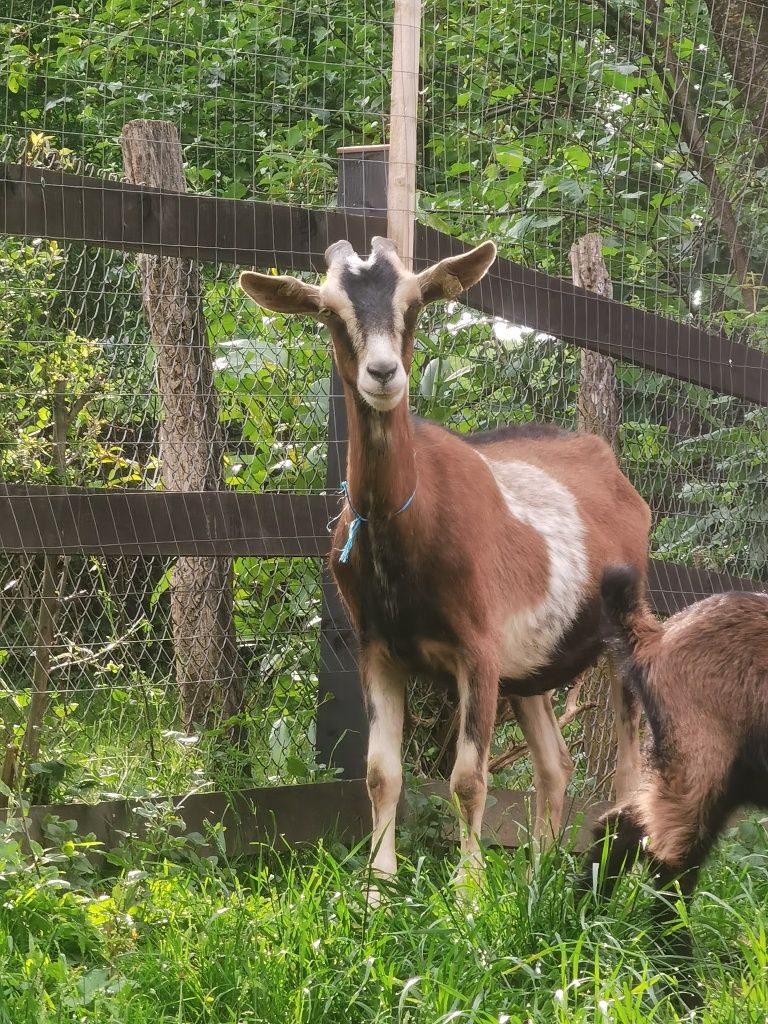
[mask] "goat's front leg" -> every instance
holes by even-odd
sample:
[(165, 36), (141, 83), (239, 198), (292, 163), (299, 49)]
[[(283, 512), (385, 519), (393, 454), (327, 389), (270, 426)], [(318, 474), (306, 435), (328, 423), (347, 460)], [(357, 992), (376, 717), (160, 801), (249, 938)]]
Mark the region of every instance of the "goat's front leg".
[(462, 861), (458, 878), (461, 883), (467, 875), (482, 867), (480, 838), (487, 791), (487, 767), (497, 703), (499, 672), (494, 663), (484, 663), (467, 670), (460, 671), (457, 678), (459, 702), (459, 726), (454, 767), (450, 779), (451, 796), (458, 801), (461, 817), (461, 849)]
[(395, 827), (396, 810), (402, 787), (402, 770), (401, 755), (404, 715), (406, 675), (392, 664), (383, 652), (377, 649), (362, 652), (361, 669), (369, 727), (367, 770), (367, 786), (372, 808), (372, 870), (380, 876), (391, 876), (396, 872)]
[(553, 707), (551, 692), (536, 696), (516, 699), (513, 703), (515, 713), (529, 748), (532, 760), (536, 806), (534, 832), (535, 839), (544, 847), (550, 845), (561, 829), (566, 790), (573, 771), (573, 763), (563, 739)]

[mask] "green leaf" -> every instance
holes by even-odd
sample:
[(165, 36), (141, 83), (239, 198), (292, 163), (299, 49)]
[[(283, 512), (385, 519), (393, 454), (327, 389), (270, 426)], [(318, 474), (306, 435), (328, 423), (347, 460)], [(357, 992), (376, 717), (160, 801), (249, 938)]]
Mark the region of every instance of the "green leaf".
[(554, 91), (557, 85), (558, 79), (558, 75), (552, 75), (545, 78), (534, 81), (532, 88), (533, 92), (539, 94), (546, 94)]
[(547, 216), (537, 216), (533, 221), (533, 226), (538, 229), (547, 228), (560, 224), (563, 219), (562, 215), (549, 215)]
[(525, 164), (530, 162), (524, 153), (521, 147), (517, 146), (500, 147), (496, 146), (494, 155), (496, 161), (508, 170), (513, 171), (517, 171)]
[(509, 237), (513, 239), (518, 239), (524, 236), (535, 220), (535, 215), (531, 214), (527, 214), (519, 217), (512, 227), (509, 232)]
[(591, 153), (581, 145), (572, 145), (565, 148), (563, 156), (566, 162), (572, 167), (577, 170), (582, 170), (591, 166), (592, 160)]

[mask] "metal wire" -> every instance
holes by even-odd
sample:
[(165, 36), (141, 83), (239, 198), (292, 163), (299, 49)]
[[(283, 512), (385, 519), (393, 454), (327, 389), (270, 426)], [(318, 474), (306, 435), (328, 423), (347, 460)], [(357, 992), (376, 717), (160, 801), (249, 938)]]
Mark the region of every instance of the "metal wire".
[[(511, 259), (568, 279), (570, 245), (588, 231), (599, 231), (617, 299), (766, 349), (765, 152), (725, 54), (749, 47), (749, 24), (723, 40), (703, 5), (665, 11), (659, 31), (643, 13), (588, 2), (556, 9), (550, 0), (527, 0), (520, 4), (426, 4), (424, 15), (418, 216), (429, 224), (475, 241), (491, 235)], [(190, 190), (330, 209), (335, 205), (337, 146), (381, 142), (386, 134), (391, 24), (378, 5), (167, 2), (95, 3), (78, 0), (65, 30), (55, 5), (13, 3), (0, 23), (5, 48), (0, 150), (5, 160), (114, 177), (122, 175), (119, 132), (130, 117), (162, 117), (179, 127)], [(235, 634), (244, 694), (237, 716), (247, 737), (239, 755), (223, 766), (210, 738), (186, 734), (179, 711), (172, 623), (173, 562), (161, 559), (73, 557), (52, 560), (59, 603), (50, 655), (50, 694), (41, 729), (37, 796), (56, 799), (178, 791), (240, 779), (246, 764), (261, 783), (318, 777), (313, 748), (320, 620), (320, 568), (316, 560), (235, 559), (231, 568)], [(0, 472), (3, 483), (156, 489), (162, 483), (161, 405), (136, 256), (79, 245), (5, 236), (0, 245)], [(621, 465), (654, 509), (653, 553), (685, 564), (768, 581), (768, 415), (764, 408), (626, 364), (616, 365)], [(235, 268), (202, 263), (180, 286), (198, 298), (211, 351), (224, 485), (247, 491), (319, 492), (325, 485), (331, 359), (320, 328), (258, 311), (238, 293)], [(455, 305), (427, 316), (419, 328), (411, 398), (414, 409), (460, 432), (533, 419), (577, 426), (580, 352), (562, 341)], [(5, 554), (0, 561), (0, 717), (8, 742), (20, 740), (29, 711), (45, 572), (44, 558)], [(442, 698), (416, 687), (411, 700), (410, 758), (426, 773), (445, 772), (452, 714)], [(611, 775), (610, 713), (602, 706), (567, 727), (580, 787), (589, 790)], [(495, 754), (521, 741), (513, 721), (501, 721)], [(521, 760), (498, 775), (516, 783), (528, 780)], [(760, 4), (743, 4), (752, 23), (764, 15)], [(704, 134), (703, 152), (690, 132), (690, 117)], [(217, 583), (211, 608), (230, 600)], [(222, 711), (212, 732), (228, 728)]]

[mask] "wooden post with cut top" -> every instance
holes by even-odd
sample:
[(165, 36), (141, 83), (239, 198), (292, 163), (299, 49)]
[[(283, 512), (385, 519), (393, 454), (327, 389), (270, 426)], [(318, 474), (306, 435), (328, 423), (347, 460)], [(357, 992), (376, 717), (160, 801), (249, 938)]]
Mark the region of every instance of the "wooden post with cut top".
[(395, 0), (393, 38), (392, 80), (391, 84), (389, 174), (387, 198), (388, 224), (388, 237), (396, 243), (398, 252), (404, 265), (411, 270), (413, 260), (417, 157), (417, 128), (419, 81), (421, 14), (421, 0)]

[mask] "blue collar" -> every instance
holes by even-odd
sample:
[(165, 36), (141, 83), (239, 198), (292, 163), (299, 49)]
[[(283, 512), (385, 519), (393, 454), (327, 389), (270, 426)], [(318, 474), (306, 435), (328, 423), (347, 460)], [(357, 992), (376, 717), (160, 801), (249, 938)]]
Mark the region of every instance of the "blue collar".
[[(347, 563), (358, 531), (361, 524), (369, 521), (369, 518), (363, 516), (356, 510), (351, 501), (347, 482), (345, 479), (341, 484), (341, 491), (349, 507), (353, 514), (353, 518), (349, 525), (348, 536), (340, 555), (339, 561), (343, 563)], [(415, 498), (416, 488), (400, 509), (393, 513), (389, 518), (393, 518), (403, 513), (411, 504)]]

